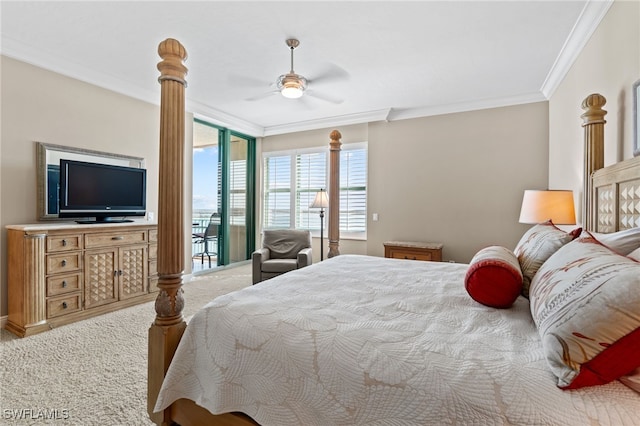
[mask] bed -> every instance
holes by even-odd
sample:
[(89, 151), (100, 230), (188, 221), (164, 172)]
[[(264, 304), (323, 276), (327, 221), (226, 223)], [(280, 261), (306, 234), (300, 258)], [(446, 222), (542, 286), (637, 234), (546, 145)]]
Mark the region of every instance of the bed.
[[(640, 425), (640, 390), (633, 391), (634, 369), (640, 366), (640, 314), (637, 301), (640, 275), (639, 251), (628, 243), (639, 239), (640, 207), (640, 157), (603, 168), (604, 97), (592, 94), (584, 101), (585, 155), (585, 200), (583, 224), (593, 233), (565, 232), (548, 223), (536, 225), (525, 235), (514, 252), (494, 246), (482, 250), (468, 265), (404, 260), (338, 254), (337, 211), (330, 211), (329, 234), (333, 252), (328, 260), (212, 300), (186, 323), (182, 316), (182, 250), (183, 225), (182, 212), (182, 165), (184, 138), (184, 85), (186, 52), (177, 40), (167, 39), (159, 46), (162, 94), (160, 144), (160, 198), (158, 255), (159, 289), (155, 321), (149, 332), (149, 369), (148, 412), (156, 424), (285, 425), (569, 424)], [(485, 285), (481, 274), (496, 270), (506, 274), (504, 280), (510, 287), (519, 282), (516, 297), (507, 306), (491, 307), (470, 284)], [(559, 245), (532, 270), (520, 267), (519, 259), (553, 240)], [(529, 277), (529, 299), (519, 296), (525, 275)], [(578, 322), (580, 332), (565, 334), (564, 324)], [(329, 188), (338, 188), (337, 175), (332, 167)], [(332, 132), (332, 154), (336, 145), (337, 132)], [(613, 327), (592, 328), (613, 320)], [(576, 307), (595, 306), (595, 313)]]

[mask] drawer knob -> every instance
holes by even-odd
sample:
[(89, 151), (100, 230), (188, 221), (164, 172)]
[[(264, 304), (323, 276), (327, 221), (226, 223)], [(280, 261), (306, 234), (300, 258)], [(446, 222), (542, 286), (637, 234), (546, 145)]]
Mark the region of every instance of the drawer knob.
[(67, 302), (62, 302), (62, 307), (63, 309), (67, 309), (68, 305), (67, 306)]
[(67, 261), (63, 259), (61, 262), (61, 266), (65, 267), (67, 265)]
[(121, 236), (115, 236), (110, 239), (114, 240), (121, 240), (124, 238)]
[(67, 242), (64, 238), (61, 242), (61, 244), (64, 248), (65, 247), (67, 246)]
[(62, 281), (61, 285), (64, 289), (65, 288), (67, 287), (67, 283), (65, 279), (64, 281)]

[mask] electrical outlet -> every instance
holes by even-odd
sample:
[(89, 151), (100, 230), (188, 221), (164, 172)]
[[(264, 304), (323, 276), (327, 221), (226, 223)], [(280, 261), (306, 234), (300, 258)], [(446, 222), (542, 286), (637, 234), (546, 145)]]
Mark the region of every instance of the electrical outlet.
[(155, 212), (150, 211), (148, 212), (147, 213), (147, 220), (150, 221), (154, 221), (155, 216), (154, 213)]

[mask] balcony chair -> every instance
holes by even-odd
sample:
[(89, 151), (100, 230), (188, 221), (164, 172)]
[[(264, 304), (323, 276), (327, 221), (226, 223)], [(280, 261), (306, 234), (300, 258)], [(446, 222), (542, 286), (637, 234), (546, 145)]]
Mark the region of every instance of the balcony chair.
[[(210, 217), (208, 224), (203, 233), (192, 233), (193, 240), (193, 244), (203, 244), (203, 251), (199, 253), (194, 254), (193, 257), (197, 257), (200, 256), (202, 265), (204, 262), (204, 256), (207, 256), (209, 269), (211, 266), (211, 260), (212, 256), (217, 256), (218, 248), (218, 231), (220, 223), (220, 213), (214, 212)], [(215, 251), (211, 248), (215, 246)]]

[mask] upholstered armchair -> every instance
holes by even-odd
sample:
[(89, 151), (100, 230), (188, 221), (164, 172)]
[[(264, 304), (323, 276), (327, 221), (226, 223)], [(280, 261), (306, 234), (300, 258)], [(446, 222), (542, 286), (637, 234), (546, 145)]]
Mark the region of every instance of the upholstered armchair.
[(301, 268), (312, 264), (311, 232), (306, 230), (281, 229), (277, 230), (263, 230), (262, 248), (255, 250), (252, 255), (253, 279), (253, 284), (255, 284), (281, 274), (292, 270)]

